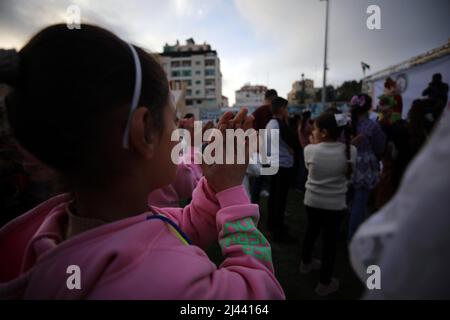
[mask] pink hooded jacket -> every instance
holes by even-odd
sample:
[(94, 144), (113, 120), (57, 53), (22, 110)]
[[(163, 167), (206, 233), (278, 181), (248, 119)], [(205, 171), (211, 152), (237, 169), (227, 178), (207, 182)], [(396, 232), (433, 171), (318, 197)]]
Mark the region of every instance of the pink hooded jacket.
[[(184, 208), (161, 209), (152, 207), (150, 212), (106, 224), (64, 240), (63, 236), (68, 217), (65, 209), (71, 200), (69, 195), (65, 194), (54, 197), (14, 220), (0, 230), (0, 298), (45, 299), (285, 299), (284, 293), (274, 275), (270, 245), (256, 227), (259, 217), (258, 206), (250, 203), (241, 185), (215, 194), (208, 186), (206, 180), (202, 178), (193, 193), (193, 199), (190, 205)], [(218, 239), (225, 259), (218, 269), (202, 249)], [(193, 244), (188, 246), (179, 239), (170, 224), (159, 219), (148, 220), (148, 216), (163, 215), (173, 221), (189, 237)], [(71, 265), (79, 266), (81, 289), (74, 289), (68, 285)]]

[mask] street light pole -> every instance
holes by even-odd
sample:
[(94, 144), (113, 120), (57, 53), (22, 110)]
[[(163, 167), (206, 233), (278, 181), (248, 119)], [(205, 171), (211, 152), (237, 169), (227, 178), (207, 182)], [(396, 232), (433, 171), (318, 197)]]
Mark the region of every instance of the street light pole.
[(323, 77), (322, 98), (322, 103), (323, 107), (325, 107), (326, 99), (326, 75), (328, 67), (327, 66), (327, 59), (328, 39), (328, 30), (329, 10), (329, 0), (319, 0), (322, 1), (326, 1), (326, 11), (325, 32), (325, 36), (324, 57), (324, 64)]
[(305, 88), (304, 73), (301, 74), (302, 82), (302, 89), (301, 104), (304, 104), (305, 102)]

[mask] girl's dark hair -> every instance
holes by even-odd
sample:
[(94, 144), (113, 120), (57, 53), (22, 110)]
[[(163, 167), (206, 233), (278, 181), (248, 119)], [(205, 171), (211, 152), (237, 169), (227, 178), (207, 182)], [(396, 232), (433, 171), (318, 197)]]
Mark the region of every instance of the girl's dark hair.
[(270, 89), (265, 92), (265, 99), (268, 100), (272, 100), (279, 96), (278, 95), (277, 91), (273, 89)]
[(351, 103), (350, 107), (351, 117), (351, 128), (352, 126), (351, 132), (353, 136), (357, 136), (358, 115), (359, 116), (366, 113), (371, 109), (372, 103), (372, 99), (369, 95), (365, 94), (360, 94), (353, 97)]
[[(45, 28), (33, 37), (19, 53), (19, 67), (17, 79), (12, 84), (13, 90), (6, 100), (9, 121), (16, 138), (21, 145), (45, 164), (55, 169), (67, 177), (77, 177), (80, 173), (97, 175), (112, 169), (113, 150), (121, 144), (121, 139), (112, 139), (112, 132), (119, 129), (123, 134), (126, 125), (135, 83), (135, 66), (132, 54), (128, 44), (110, 32), (97, 26), (83, 24), (79, 30), (70, 30), (63, 23)], [(146, 106), (149, 110), (154, 127), (159, 133), (162, 128), (163, 110), (169, 100), (169, 85), (163, 69), (155, 58), (140, 48), (135, 47), (141, 64), (142, 74), (142, 87), (138, 106)]]
[(336, 107), (338, 106), (332, 106), (326, 109), (327, 112), (331, 112), (335, 114), (339, 114), (343, 113)]
[(288, 101), (285, 99), (281, 97), (275, 97), (272, 102), (271, 110), (273, 114), (277, 114), (282, 108), (286, 108), (288, 105)]
[(351, 160), (351, 130), (349, 125), (342, 126), (338, 126), (335, 116), (336, 113), (331, 111), (325, 111), (319, 116), (315, 120), (315, 125), (321, 130), (326, 130), (330, 139), (336, 141), (340, 138), (343, 131), (345, 136), (345, 146), (346, 144), (345, 152), (347, 163), (346, 177), (349, 179), (352, 177), (353, 171)]
[(302, 114), (302, 116), (300, 126), (300, 131), (303, 135), (305, 132), (307, 122), (311, 120), (311, 112), (309, 111), (304, 111)]

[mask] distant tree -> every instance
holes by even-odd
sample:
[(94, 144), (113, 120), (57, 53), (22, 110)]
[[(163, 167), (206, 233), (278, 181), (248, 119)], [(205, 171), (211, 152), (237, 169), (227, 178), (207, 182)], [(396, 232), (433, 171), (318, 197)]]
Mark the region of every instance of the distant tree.
[[(336, 92), (335, 88), (331, 85), (328, 85), (326, 91), (326, 100), (327, 102), (331, 102), (335, 101), (336, 96)], [(322, 98), (322, 88), (320, 88), (316, 91), (315, 98), (317, 102), (321, 102)]]
[(350, 101), (353, 96), (360, 93), (361, 91), (361, 86), (362, 82), (360, 81), (353, 80), (351, 81), (346, 81), (341, 84), (336, 90), (336, 101)]

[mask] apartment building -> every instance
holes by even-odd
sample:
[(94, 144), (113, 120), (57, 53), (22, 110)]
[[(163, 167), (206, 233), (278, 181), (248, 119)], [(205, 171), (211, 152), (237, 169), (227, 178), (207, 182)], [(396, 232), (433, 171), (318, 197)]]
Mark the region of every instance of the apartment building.
[(258, 85), (251, 85), (249, 82), (239, 89), (240, 90), (235, 91), (235, 96), (236, 100), (235, 107), (239, 108), (244, 107), (248, 108), (252, 110), (262, 105), (263, 105), (265, 98), (265, 94), (267, 90), (268, 90), (266, 86)]
[(210, 45), (206, 43), (197, 45), (192, 38), (187, 40), (185, 44), (181, 44), (177, 41), (176, 45), (165, 45), (163, 51), (160, 55), (163, 67), (170, 81), (177, 82), (182, 82), (186, 84), (186, 89), (185, 102), (187, 107), (208, 108), (220, 108), (222, 101), (222, 75), (220, 69), (220, 60), (216, 51), (211, 49)]
[(292, 84), (292, 88), (288, 95), (288, 100), (290, 104), (294, 104), (313, 103), (315, 100), (315, 94), (316, 90), (314, 87), (314, 81), (310, 79), (305, 79), (301, 81), (296, 81)]

